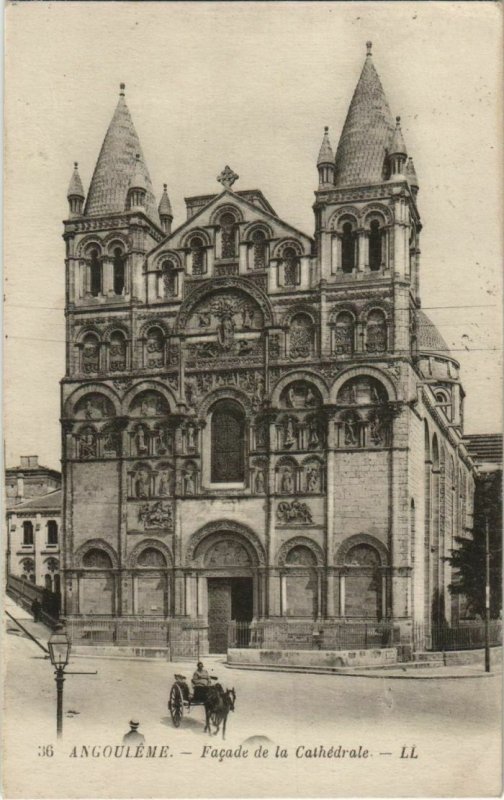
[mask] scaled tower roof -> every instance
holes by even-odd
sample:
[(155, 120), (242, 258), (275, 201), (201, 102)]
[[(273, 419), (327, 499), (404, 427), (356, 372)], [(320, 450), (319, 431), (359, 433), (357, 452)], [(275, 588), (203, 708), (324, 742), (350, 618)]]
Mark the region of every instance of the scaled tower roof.
[(381, 82), (372, 60), (370, 42), (368, 42), (366, 59), (349, 108), (337, 149), (335, 162), (336, 168), (335, 183), (337, 187), (363, 185), (382, 182), (383, 178), (384, 162), (394, 134), (395, 124)]
[[(137, 133), (124, 97), (124, 84), (122, 84), (118, 103), (104, 140), (92, 178), (84, 211), (85, 215), (100, 215), (125, 212), (126, 201), (131, 182), (136, 170), (141, 169), (146, 189), (145, 210), (148, 217), (159, 227), (159, 218), (151, 181)], [(139, 153), (139, 165), (135, 164)]]

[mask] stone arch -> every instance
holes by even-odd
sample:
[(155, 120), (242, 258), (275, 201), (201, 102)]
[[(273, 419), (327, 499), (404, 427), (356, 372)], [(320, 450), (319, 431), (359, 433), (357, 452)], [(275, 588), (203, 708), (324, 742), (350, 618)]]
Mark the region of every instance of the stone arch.
[(186, 553), (186, 565), (189, 566), (193, 565), (197, 550), (208, 538), (208, 547), (205, 547), (204, 553), (216, 540), (216, 535), (221, 534), (229, 534), (238, 535), (237, 541), (245, 546), (252, 559), (252, 564), (262, 566), (266, 565), (266, 560), (264, 548), (258, 537), (251, 528), (241, 523), (230, 520), (225, 519), (214, 521), (206, 524), (192, 535), (189, 540)]
[(248, 418), (253, 414), (252, 402), (252, 398), (247, 395), (244, 391), (231, 386), (223, 386), (210, 391), (201, 401), (196, 409), (198, 417), (203, 420), (207, 417), (212, 407), (217, 401), (226, 399), (233, 400), (239, 404), (243, 409)]
[(361, 213), (357, 207), (350, 205), (341, 208), (334, 212), (330, 218), (327, 227), (327, 229), (334, 232), (340, 230), (343, 221), (352, 219), (355, 228), (359, 227), (361, 217)]
[(370, 377), (374, 378), (382, 384), (387, 393), (389, 402), (393, 402), (402, 399), (400, 396), (400, 391), (393, 380), (380, 369), (373, 367), (364, 365), (361, 367), (350, 367), (342, 371), (335, 380), (330, 391), (330, 402), (335, 404), (338, 394), (344, 383), (355, 377)]
[(138, 559), (144, 550), (149, 549), (155, 549), (161, 552), (166, 561), (166, 569), (172, 568), (173, 560), (171, 549), (162, 541), (154, 538), (147, 538), (136, 544), (128, 556), (126, 563), (127, 567), (131, 569), (135, 568)]
[(307, 383), (312, 383), (318, 390), (322, 398), (322, 404), (329, 402), (329, 393), (327, 385), (324, 380), (320, 376), (313, 372), (308, 370), (293, 370), (280, 378), (271, 391), (271, 402), (272, 406), (278, 406), (280, 401), (280, 396), (283, 390), (291, 383), (297, 381), (303, 381)]
[(389, 563), (389, 552), (387, 547), (378, 539), (370, 534), (360, 533), (348, 537), (341, 543), (336, 553), (335, 564), (345, 565), (346, 558), (351, 549), (360, 545), (366, 545), (377, 551), (381, 562), (381, 566), (387, 566)]
[(91, 324), (87, 324), (82, 327), (80, 331), (78, 331), (74, 339), (74, 344), (81, 345), (86, 337), (90, 334), (97, 336), (101, 344), (103, 335), (103, 331), (97, 325)]
[(391, 319), (392, 310), (391, 306), (387, 301), (383, 300), (373, 300), (365, 305), (361, 310), (359, 316), (359, 321), (363, 322), (365, 323), (369, 315), (373, 311), (381, 311), (385, 316), (387, 322)]
[(123, 334), (126, 337), (127, 343), (130, 339), (131, 333), (127, 325), (123, 321), (119, 321), (116, 323), (114, 323), (106, 327), (103, 333), (103, 342), (110, 342), (110, 338), (114, 333), (119, 332)]
[(305, 254), (305, 250), (302, 244), (296, 239), (289, 237), (280, 239), (274, 246), (272, 254), (274, 258), (282, 258), (284, 250), (287, 248), (293, 248), (296, 252), (297, 256), (299, 257)]
[(316, 566), (323, 566), (325, 562), (324, 554), (322, 548), (314, 541), (308, 537), (302, 536), (297, 536), (289, 539), (282, 544), (279, 548), (276, 561), (279, 567), (285, 566), (287, 557), (290, 551), (296, 547), (305, 547), (310, 550), (315, 559)]
[(309, 316), (312, 324), (314, 326), (318, 325), (319, 318), (318, 311), (307, 303), (297, 303), (296, 305), (288, 309), (283, 319), (284, 326), (289, 326), (293, 318), (298, 315), (305, 315)]
[(93, 394), (97, 393), (102, 394), (112, 402), (114, 406), (116, 417), (119, 413), (120, 409), (120, 401), (117, 393), (104, 384), (91, 382), (78, 388), (71, 393), (64, 403), (64, 417), (71, 417), (74, 408), (83, 397), (88, 394)]
[(160, 317), (153, 317), (143, 324), (139, 330), (138, 337), (139, 340), (145, 339), (149, 330), (156, 327), (161, 330), (165, 338), (169, 336), (170, 331), (168, 326), (164, 319)]
[(126, 255), (130, 245), (129, 237), (126, 236), (117, 232), (113, 232), (103, 238), (103, 247), (106, 251), (108, 255), (113, 255), (114, 248), (119, 247), (123, 250), (123, 255)]
[(169, 412), (173, 413), (176, 407), (176, 400), (171, 390), (159, 381), (153, 380), (146, 380), (136, 384), (125, 393), (122, 403), (123, 414), (128, 417), (129, 411), (132, 404), (137, 397), (144, 392), (149, 391), (157, 392), (162, 395), (168, 404)]
[(97, 234), (91, 233), (82, 238), (76, 248), (78, 257), (81, 258), (88, 258), (87, 253), (94, 247), (98, 248), (100, 258), (103, 254), (103, 241)]
[(219, 220), (222, 215), (227, 213), (232, 214), (235, 218), (236, 224), (244, 221), (243, 214), (240, 208), (236, 205), (232, 203), (224, 203), (219, 205), (213, 210), (209, 221), (211, 225), (219, 224)]
[(156, 254), (153, 260), (153, 265), (154, 269), (160, 270), (162, 266), (165, 261), (173, 261), (178, 269), (183, 269), (183, 265), (182, 260), (180, 254), (173, 250), (164, 250)]
[(243, 240), (250, 242), (252, 235), (258, 231), (260, 231), (265, 234), (266, 239), (271, 239), (274, 235), (272, 227), (266, 223), (262, 221), (254, 221), (245, 226), (243, 236)]
[(424, 417), (424, 457), (425, 461), (430, 461), (431, 457), (431, 439), (429, 427), (427, 420)]
[(355, 322), (356, 322), (359, 316), (359, 312), (357, 308), (353, 303), (349, 302), (343, 302), (337, 304), (332, 307), (329, 318), (329, 324), (335, 324), (339, 315), (343, 312), (351, 314)]
[(119, 566), (119, 560), (115, 549), (102, 538), (94, 538), (86, 541), (74, 552), (74, 563), (76, 568), (83, 568), (83, 559), (88, 552), (95, 549), (104, 551), (110, 558), (112, 565), (112, 569), (117, 569)]
[(227, 276), (213, 279), (210, 286), (206, 283), (195, 288), (182, 303), (179, 310), (174, 328), (174, 332), (183, 333), (190, 317), (198, 304), (207, 296), (214, 294), (223, 289), (235, 289), (243, 292), (251, 297), (259, 306), (263, 314), (264, 325), (273, 325), (273, 313), (270, 301), (266, 294), (254, 284), (245, 278), (241, 277), (231, 277)]
[(201, 238), (205, 247), (208, 246), (208, 247), (212, 245), (212, 241), (208, 231), (203, 228), (197, 227), (191, 229), (184, 234), (181, 238), (180, 243), (181, 248), (186, 248), (190, 247), (190, 242), (193, 237), (197, 237)]
[(384, 226), (392, 224), (393, 220), (391, 211), (386, 205), (378, 203), (372, 203), (365, 207), (361, 215), (363, 226), (365, 229), (369, 230), (370, 222), (374, 219), (381, 218), (382, 224)]

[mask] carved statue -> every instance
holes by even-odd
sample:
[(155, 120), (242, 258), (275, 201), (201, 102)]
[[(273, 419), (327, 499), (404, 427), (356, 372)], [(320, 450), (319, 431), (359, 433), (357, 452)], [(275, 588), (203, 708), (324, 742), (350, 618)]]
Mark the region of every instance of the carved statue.
[(217, 329), (217, 335), (218, 341), (223, 350), (227, 351), (232, 348), (234, 337), (234, 321), (231, 314), (225, 314), (221, 319)]
[(291, 446), (296, 443), (296, 441), (293, 421), (291, 417), (288, 417), (285, 424), (284, 439), (284, 446)]
[(359, 424), (357, 420), (352, 416), (347, 416), (344, 421), (344, 444), (347, 446), (357, 446), (359, 442)]
[(290, 469), (284, 471), (282, 475), (281, 487), (281, 491), (286, 494), (292, 494), (294, 490), (294, 482), (292, 473)]
[(319, 446), (320, 442), (318, 424), (316, 420), (312, 419), (309, 424), (308, 437), (308, 444), (310, 448), (315, 448)]
[(91, 431), (87, 431), (80, 435), (80, 445), (79, 450), (80, 454), (80, 458), (91, 458), (96, 457), (97, 453), (97, 438), (95, 433)]
[(146, 528), (150, 527), (155, 528), (162, 528), (173, 527), (173, 516), (172, 507), (167, 503), (162, 501), (158, 501), (150, 506), (147, 502), (138, 508), (138, 518), (139, 522), (143, 523)]
[(160, 473), (159, 479), (158, 494), (161, 496), (166, 496), (171, 494), (171, 490), (172, 474), (170, 470), (165, 470)]
[(260, 469), (256, 472), (255, 481), (255, 492), (258, 494), (264, 494), (265, 490), (265, 475), (264, 470)]
[(135, 441), (136, 446), (137, 454), (142, 455), (146, 453), (148, 449), (146, 438), (145, 431), (143, 427), (139, 427), (136, 432)]
[(187, 428), (187, 446), (188, 450), (194, 450), (196, 449), (195, 438), (195, 430), (193, 426), (189, 425)]
[(146, 470), (140, 470), (137, 474), (135, 482), (135, 493), (136, 497), (141, 498), (146, 498), (150, 496), (149, 476)]
[(312, 493), (316, 493), (320, 491), (320, 473), (318, 467), (309, 467), (307, 474), (307, 492)]
[(297, 523), (304, 524), (313, 524), (313, 520), (311, 511), (306, 503), (302, 503), (297, 500), (293, 500), (292, 502), (283, 501), (278, 504), (277, 511), (277, 518), (280, 523), (287, 524)]
[(188, 469), (184, 474), (184, 495), (194, 495), (195, 491), (195, 484), (193, 472)]

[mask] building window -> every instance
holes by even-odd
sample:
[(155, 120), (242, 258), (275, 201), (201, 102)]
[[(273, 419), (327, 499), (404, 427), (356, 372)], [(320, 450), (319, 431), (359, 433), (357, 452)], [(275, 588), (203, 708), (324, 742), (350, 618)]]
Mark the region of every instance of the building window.
[(379, 222), (378, 220), (373, 220), (370, 225), (369, 240), (369, 264), (370, 270), (374, 271), (379, 270), (382, 264), (382, 233)]
[(81, 371), (86, 374), (99, 372), (99, 366), (100, 344), (98, 337), (94, 334), (88, 334), (83, 338), (82, 349), (82, 356)]
[(239, 405), (230, 401), (221, 401), (214, 406), (211, 424), (211, 444), (212, 448), (211, 467), (211, 482), (216, 483), (242, 483), (244, 479), (245, 417), (243, 412)]
[(118, 331), (112, 333), (110, 340), (109, 363), (110, 371), (124, 371), (127, 366), (126, 360), (127, 350), (126, 338), (122, 332)]
[(121, 295), (124, 293), (125, 285), (125, 258), (120, 248), (114, 248), (113, 271), (113, 286), (115, 295)]
[(382, 352), (387, 350), (387, 326), (384, 312), (380, 310), (371, 310), (367, 317), (366, 326), (366, 348), (367, 352)]
[(34, 532), (33, 523), (30, 521), (23, 521), (23, 545), (34, 545)]
[(254, 270), (263, 270), (266, 266), (266, 234), (261, 230), (257, 230), (251, 235), (253, 255), (252, 265)]
[(344, 311), (338, 314), (334, 331), (334, 353), (344, 355), (351, 355), (354, 350), (355, 328), (354, 319), (351, 313)]
[(351, 273), (354, 269), (356, 265), (356, 237), (351, 222), (344, 222), (342, 229), (341, 245), (342, 247), (342, 271), (345, 273)]
[(97, 249), (93, 249), (90, 254), (89, 272), (90, 274), (90, 292), (92, 296), (97, 296), (101, 294), (102, 290), (102, 269), (101, 262), (99, 258), (99, 254)]
[(58, 545), (58, 526), (57, 522), (53, 520), (49, 520), (47, 524), (47, 545)]
[(200, 237), (196, 236), (191, 238), (190, 248), (192, 259), (192, 275), (198, 275), (205, 273), (205, 249), (203, 241)]
[(221, 235), (221, 258), (232, 258), (236, 256), (236, 222), (232, 213), (225, 213), (220, 217)]
[(300, 283), (300, 259), (298, 254), (293, 247), (286, 247), (283, 252), (284, 278), (284, 285), (287, 287), (293, 287)]
[[(161, 281), (161, 286), (159, 287), (158, 296), (169, 298), (177, 297), (179, 292), (178, 281), (179, 281), (178, 274), (175, 263), (171, 260), (168, 260), (163, 262), (160, 275)], [(193, 258), (193, 274), (194, 272), (194, 260)]]

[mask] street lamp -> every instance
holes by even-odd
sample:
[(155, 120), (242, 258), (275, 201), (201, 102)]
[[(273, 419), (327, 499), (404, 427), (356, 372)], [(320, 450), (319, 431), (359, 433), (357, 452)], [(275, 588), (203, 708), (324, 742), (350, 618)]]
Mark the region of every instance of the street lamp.
[(62, 735), (63, 711), (63, 685), (65, 678), (64, 670), (69, 661), (70, 647), (70, 642), (62, 624), (58, 624), (51, 635), (48, 641), (48, 647), (51, 662), (55, 670), (55, 679), (57, 687), (57, 735), (60, 739)]

